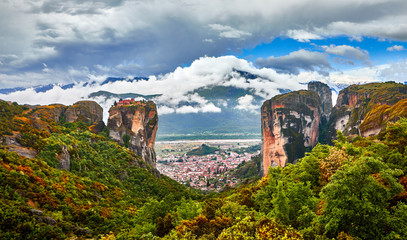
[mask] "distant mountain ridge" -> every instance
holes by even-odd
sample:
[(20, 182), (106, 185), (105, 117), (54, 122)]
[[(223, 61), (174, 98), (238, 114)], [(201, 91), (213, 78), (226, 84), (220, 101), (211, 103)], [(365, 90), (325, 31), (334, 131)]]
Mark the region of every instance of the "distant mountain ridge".
[[(91, 85), (97, 84), (96, 80), (91, 82), (82, 82), (78, 83), (62, 84), (58, 84), (60, 83), (54, 84), (38, 85), (30, 87), (24, 87), (6, 88), (0, 89), (0, 94), (8, 94), (19, 91), (23, 91), (30, 88), (33, 88), (35, 92), (39, 93), (43, 93), (53, 89), (55, 87), (60, 87), (65, 90), (68, 89), (72, 88), (76, 85), (86, 86)], [(125, 78), (121, 77), (109, 77), (100, 84), (101, 86), (105, 85), (109, 83), (112, 83), (120, 81), (133, 82), (143, 80), (148, 80), (148, 78), (144, 77)]]
[(145, 95), (134, 93), (127, 93), (119, 94), (113, 93), (106, 91), (97, 91), (99, 92), (94, 92), (90, 94), (89, 93), (89, 98), (102, 97), (104, 97), (108, 99), (111, 98), (117, 99), (136, 98), (143, 98), (147, 100), (151, 100), (156, 97), (161, 96), (161, 94), (149, 95)]

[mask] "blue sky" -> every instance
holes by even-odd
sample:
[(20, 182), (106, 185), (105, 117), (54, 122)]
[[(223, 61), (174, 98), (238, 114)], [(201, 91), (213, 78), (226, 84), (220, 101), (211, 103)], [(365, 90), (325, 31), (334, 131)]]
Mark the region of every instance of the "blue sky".
[(65, 84), (74, 82), (101, 79), (111, 76), (117, 77), (161, 75), (174, 72), (177, 67), (186, 67), (204, 56), (217, 57), (232, 55), (249, 62), (256, 68), (269, 68), (280, 74), (289, 74), (295, 77), (313, 79), (324, 78), (328, 81), (344, 82), (365, 76), (362, 82), (384, 80), (407, 81), (407, 0), (349, 0), (337, 1), (315, 0), (288, 0), (280, 1), (258, 0), (249, 1), (243, 0), (196, 0), (192, 1), (178, 0), (88, 0), (5, 0), (0, 2), (0, 88), (25, 87), (53, 83)]
[[(348, 45), (368, 51), (370, 59), (374, 64), (385, 64), (391, 62), (403, 60), (407, 57), (407, 43), (403, 41), (384, 41), (377, 38), (370, 37), (364, 38), (359, 41), (352, 40), (347, 36), (342, 36), (327, 38), (319, 40), (311, 40), (308, 42), (302, 42), (283, 36), (275, 39), (269, 43), (261, 43), (253, 48), (243, 49), (237, 56), (254, 62), (258, 57), (265, 58), (272, 56), (278, 57), (287, 55), (291, 52), (303, 49), (310, 51), (317, 51), (322, 52), (321, 46), (328, 46), (332, 44), (337, 45)], [(332, 61), (333, 67), (341, 69), (353, 68), (356, 67), (348, 64), (338, 64)], [(386, 49), (395, 45), (402, 46), (404, 50), (396, 51), (397, 50), (390, 51)]]

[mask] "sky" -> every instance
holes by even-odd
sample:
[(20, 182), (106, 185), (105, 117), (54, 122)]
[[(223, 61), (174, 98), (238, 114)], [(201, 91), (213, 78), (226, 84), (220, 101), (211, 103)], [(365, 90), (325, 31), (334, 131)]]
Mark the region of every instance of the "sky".
[[(0, 88), (29, 87), (47, 84), (63, 84), (94, 81), (100, 82), (109, 77), (146, 77), (150, 80), (131, 85), (125, 83), (109, 87), (117, 93), (130, 91), (145, 94), (168, 94), (166, 101), (180, 97), (194, 88), (216, 83), (241, 85), (237, 79), (233, 84), (224, 82), (225, 74), (238, 67), (268, 76), (270, 80), (293, 89), (298, 89), (300, 83), (317, 80), (340, 86), (356, 83), (384, 81), (407, 82), (407, 0), (344, 0), (338, 1), (316, 0), (221, 0), (93, 0), (89, 1), (73, 0), (0, 0)], [(257, 89), (266, 91), (265, 98), (275, 95), (277, 87), (263, 79), (259, 79), (251, 84)], [(60, 99), (58, 91), (54, 91), (52, 101), (67, 103), (85, 95), (85, 93)], [(0, 95), (0, 99), (7, 99), (22, 102), (27, 99), (27, 94)], [(46, 96), (37, 96), (35, 103), (45, 104)], [(241, 102), (249, 102), (250, 95)], [(82, 88), (76, 92), (92, 90)]]

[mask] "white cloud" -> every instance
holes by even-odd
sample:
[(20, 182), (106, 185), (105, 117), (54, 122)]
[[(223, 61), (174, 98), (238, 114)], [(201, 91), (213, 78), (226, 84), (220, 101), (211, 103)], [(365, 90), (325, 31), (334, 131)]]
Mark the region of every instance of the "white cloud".
[(332, 44), (328, 46), (322, 46), (323, 49), (328, 53), (345, 57), (351, 59), (361, 60), (365, 60), (369, 59), (369, 55), (368, 51), (358, 48), (360, 47), (355, 47), (347, 45), (336, 45)]
[(343, 57), (344, 58), (337, 58), (336, 61), (342, 63), (354, 64), (354, 60), (358, 60), (361, 61), (366, 64), (369, 65), (371, 64), (369, 60), (369, 52), (366, 50), (358, 48), (360, 47), (355, 47), (348, 45), (336, 45), (332, 44), (328, 46), (321, 46), (325, 51), (327, 53)]
[(202, 109), (199, 111), (205, 112), (203, 113), (207, 112), (211, 112), (218, 113), (222, 111), (221, 108), (217, 107), (212, 103), (209, 103), (207, 104), (200, 108)]
[(390, 51), (400, 51), (405, 50), (404, 46), (400, 45), (396, 45), (389, 47), (385, 50)]
[[(379, 37), (379, 38), (400, 40), (405, 41), (407, 38), (407, 32), (403, 29), (407, 29), (407, 15), (405, 14), (392, 15), (385, 16), (371, 20), (361, 21), (356, 22), (343, 20), (344, 21), (335, 21), (328, 23), (324, 26), (319, 28), (314, 29), (315, 34), (319, 34), (322, 36), (336, 36), (340, 35), (359, 36)], [(407, 7), (407, 3), (403, 2), (401, 7), (405, 8)]]
[(183, 106), (181, 107), (176, 110), (176, 112), (181, 114), (194, 113), (198, 113), (199, 111), (199, 109), (197, 108), (195, 108), (191, 106)]
[(316, 34), (303, 30), (288, 30), (287, 32), (287, 36), (300, 42), (308, 42), (311, 40), (317, 40), (322, 39), (324, 38)]
[(203, 42), (212, 43), (215, 41), (212, 39), (207, 38), (203, 40)]
[(233, 28), (234, 27), (218, 24), (210, 24), (209, 27), (213, 30), (219, 32), (219, 37), (224, 38), (242, 38), (247, 36), (251, 36), (252, 34), (248, 32), (243, 31)]
[(265, 59), (259, 58), (256, 62), (259, 66), (272, 68), (280, 72), (296, 74), (297, 76), (300, 72), (300, 70), (313, 71), (325, 72), (332, 69), (331, 65), (327, 59), (326, 54), (318, 52), (313, 52), (301, 49), (297, 51), (292, 52), (288, 55), (277, 57), (272, 56)]
[(236, 109), (241, 110), (253, 112), (258, 112), (260, 108), (260, 106), (256, 105), (253, 104), (254, 98), (252, 95), (248, 95), (243, 96), (238, 99), (238, 104), (236, 107)]
[(386, 66), (379, 71), (378, 70), (378, 74), (380, 78), (386, 81), (407, 82), (407, 59), (405, 59), (400, 61), (391, 63), (383, 66)]
[(158, 110), (158, 114), (161, 115), (170, 114), (175, 112), (175, 110), (174, 109), (164, 105), (163, 106), (159, 106), (157, 112)]

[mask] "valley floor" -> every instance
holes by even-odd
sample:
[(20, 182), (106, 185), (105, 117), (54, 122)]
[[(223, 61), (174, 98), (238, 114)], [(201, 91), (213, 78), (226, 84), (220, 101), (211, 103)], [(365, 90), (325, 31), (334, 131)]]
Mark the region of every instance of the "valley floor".
[[(157, 169), (163, 174), (179, 182), (188, 186), (200, 189), (204, 191), (220, 191), (225, 185), (233, 186), (237, 184), (240, 179), (231, 176), (229, 171), (246, 162), (251, 161), (252, 156), (258, 155), (260, 151), (250, 153), (243, 150), (260, 143), (260, 139), (226, 139), (224, 140), (189, 140), (167, 141), (157, 142), (156, 148), (157, 152)], [(185, 153), (200, 146), (202, 144), (206, 144), (215, 147), (221, 149), (213, 154), (201, 156), (190, 156)]]

